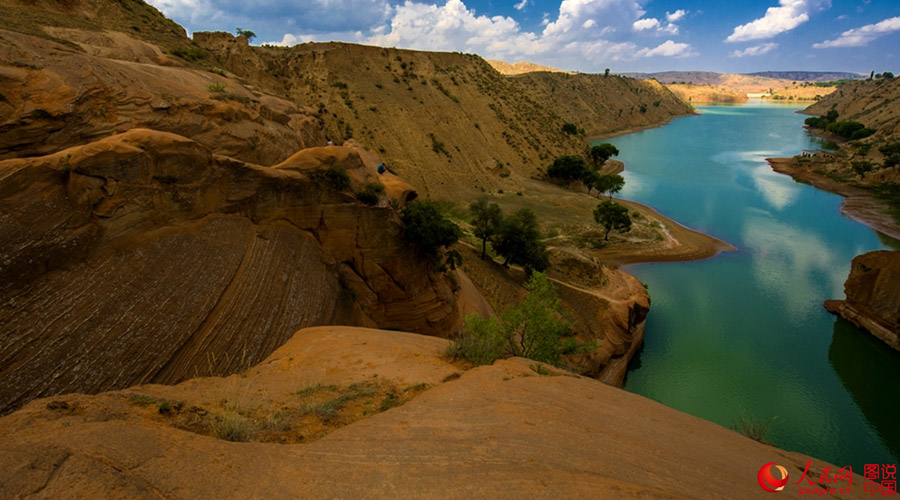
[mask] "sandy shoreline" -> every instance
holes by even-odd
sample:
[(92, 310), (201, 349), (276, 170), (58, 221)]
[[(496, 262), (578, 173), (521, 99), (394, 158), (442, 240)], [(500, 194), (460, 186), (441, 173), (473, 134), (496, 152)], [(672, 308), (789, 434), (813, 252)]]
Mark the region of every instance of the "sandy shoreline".
[(837, 182), (825, 176), (803, 169), (790, 166), (791, 158), (768, 158), (768, 162), (774, 171), (791, 176), (795, 181), (811, 185), (815, 187), (845, 197), (841, 206), (841, 213), (879, 232), (896, 239), (900, 239), (900, 225), (888, 212), (889, 208), (885, 203), (874, 196), (872, 192), (865, 189)]

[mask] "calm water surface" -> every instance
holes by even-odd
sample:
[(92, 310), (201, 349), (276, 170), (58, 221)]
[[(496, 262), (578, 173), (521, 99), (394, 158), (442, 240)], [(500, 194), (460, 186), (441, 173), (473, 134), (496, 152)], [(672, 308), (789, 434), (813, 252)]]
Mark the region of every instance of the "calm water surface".
[(900, 463), (900, 355), (873, 337), (824, 311), (822, 301), (841, 297), (852, 257), (870, 250), (897, 247), (897, 243), (839, 214), (840, 197), (802, 184), (771, 170), (764, 158), (793, 155), (820, 145), (802, 129), (803, 115), (796, 114), (797, 107), (752, 102), (747, 105), (697, 108), (703, 115), (677, 119), (667, 126), (607, 140), (621, 149), (620, 159), (626, 163), (624, 198), (646, 203), (684, 224), (729, 242), (740, 249), (700, 262), (631, 265), (628, 270), (649, 286), (652, 302), (643, 349), (631, 364), (624, 388), (687, 412), (729, 427), (740, 418), (773, 419), (768, 439), (775, 445), (862, 470), (862, 463)]

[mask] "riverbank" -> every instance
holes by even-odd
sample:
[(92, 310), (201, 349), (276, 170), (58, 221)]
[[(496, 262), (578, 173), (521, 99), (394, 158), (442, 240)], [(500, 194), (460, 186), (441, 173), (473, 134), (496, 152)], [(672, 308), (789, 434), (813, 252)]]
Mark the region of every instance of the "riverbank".
[(596, 256), (608, 264), (621, 265), (654, 262), (673, 262), (701, 260), (715, 256), (723, 252), (736, 251), (737, 247), (727, 242), (685, 226), (676, 221), (661, 214), (652, 207), (634, 201), (618, 199), (617, 202), (626, 206), (632, 211), (638, 210), (652, 222), (659, 222), (663, 239), (657, 242), (618, 245), (614, 247), (597, 251)]
[[(632, 127), (604, 134), (594, 136), (594, 135), (588, 137), (586, 142), (590, 143), (601, 140), (630, 134), (646, 130), (659, 128), (669, 124), (676, 119), (701, 114), (694, 109), (693, 113), (681, 115), (676, 115), (669, 118), (662, 122), (650, 125), (638, 127)], [(686, 104), (691, 105), (691, 103), (687, 103)]]
[(896, 239), (900, 239), (900, 223), (890, 215), (888, 205), (877, 197), (872, 191), (859, 187), (840, 182), (806, 168), (798, 167), (791, 164), (792, 158), (768, 158), (767, 161), (774, 171), (791, 176), (795, 180), (844, 197), (841, 207), (841, 213), (877, 231)]

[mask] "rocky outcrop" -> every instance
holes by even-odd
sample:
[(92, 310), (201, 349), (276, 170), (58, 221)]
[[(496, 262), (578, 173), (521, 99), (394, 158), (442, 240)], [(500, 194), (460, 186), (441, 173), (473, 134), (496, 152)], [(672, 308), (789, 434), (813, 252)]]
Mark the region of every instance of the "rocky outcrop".
[[(193, 140), (165, 132), (135, 129), (48, 156), (0, 161), (0, 311), (0, 408), (7, 410), (38, 396), (74, 391), (94, 392), (149, 382), (173, 383), (194, 375), (233, 373), (263, 359), (302, 326), (337, 323), (367, 325), (445, 335), (456, 330), (462, 317), (454, 292), (443, 275), (433, 274), (404, 239), (396, 210), (415, 195), (410, 186), (388, 172), (377, 173), (378, 158), (351, 144), (300, 151), (272, 169), (217, 155)], [(379, 180), (387, 186), (375, 207), (365, 206), (354, 198), (366, 183)], [(348, 189), (336, 189), (316, 175), (330, 165), (344, 168), (350, 179)]]
[(312, 109), (299, 106), (279, 97), (262, 93), (219, 74), (185, 67), (176, 59), (163, 53), (159, 47), (116, 32), (101, 32), (64, 28), (46, 28), (51, 32), (66, 39), (69, 45), (37, 37), (0, 29), (0, 134), (0, 159), (44, 155), (139, 127), (175, 133), (193, 139), (214, 152), (241, 160), (266, 165), (282, 161), (297, 150), (326, 143), (321, 121)]
[[(760, 467), (772, 461), (790, 470), (791, 484), (808, 465), (816, 473), (830, 464), (759, 443), (720, 426), (593, 380), (547, 366), (537, 373), (533, 361), (514, 358), (464, 372), (441, 357), (447, 341), (413, 334), (353, 328), (325, 327), (301, 331), (267, 359), (241, 376), (194, 379), (175, 386), (148, 385), (94, 396), (68, 395), (35, 401), (0, 422), (0, 496), (7, 498), (168, 498), (172, 499), (305, 498), (639, 498), (643, 499), (772, 498), (756, 482)], [(865, 498), (858, 474), (845, 498)], [(230, 442), (215, 438), (219, 436), (252, 442)], [(788, 485), (784, 492), (794, 495), (797, 487)]]
[(896, 350), (900, 351), (900, 251), (876, 251), (860, 255), (853, 259), (851, 271), (844, 287), (846, 299), (825, 301), (825, 308), (830, 312), (846, 319), (857, 326), (870, 332)]

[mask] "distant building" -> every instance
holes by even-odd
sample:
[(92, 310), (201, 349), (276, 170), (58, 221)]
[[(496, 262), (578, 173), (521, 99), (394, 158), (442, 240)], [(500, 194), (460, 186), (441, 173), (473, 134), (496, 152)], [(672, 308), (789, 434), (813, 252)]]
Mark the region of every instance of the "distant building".
[(800, 156), (806, 158), (815, 158), (832, 159), (834, 158), (834, 154), (830, 152), (814, 150), (802, 150), (802, 151)]

